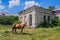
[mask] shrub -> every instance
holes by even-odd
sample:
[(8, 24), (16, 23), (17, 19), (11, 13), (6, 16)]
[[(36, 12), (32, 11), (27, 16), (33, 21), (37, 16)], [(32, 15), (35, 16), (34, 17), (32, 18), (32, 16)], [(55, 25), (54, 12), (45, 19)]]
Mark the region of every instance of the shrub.
[(52, 22), (44, 21), (46, 22), (43, 22), (39, 25), (43, 27), (48, 27), (46, 28), (51, 27), (53, 26), (52, 23)]
[(55, 16), (55, 19), (49, 22), (48, 20), (47, 22), (47, 20), (38, 25), (38, 27), (42, 26), (43, 27), (49, 27), (60, 26), (60, 21), (57, 16), (56, 18)]
[(56, 26), (60, 25), (60, 19), (59, 21), (58, 17), (54, 17), (56, 18), (53, 20), (52, 19), (52, 23), (55, 27)]
[(2, 16), (0, 19), (0, 24), (6, 25), (10, 25), (14, 23), (16, 19), (17, 21), (18, 19), (18, 17), (16, 16)]

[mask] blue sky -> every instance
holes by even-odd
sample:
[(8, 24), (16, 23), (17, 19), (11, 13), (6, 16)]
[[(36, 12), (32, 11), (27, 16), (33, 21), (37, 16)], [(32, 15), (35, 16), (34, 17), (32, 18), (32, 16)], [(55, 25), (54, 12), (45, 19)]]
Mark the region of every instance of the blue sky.
[(0, 12), (5, 12), (13, 14), (16, 14), (21, 11), (25, 9), (34, 5), (36, 5), (44, 8), (48, 8), (50, 6), (55, 6), (56, 8), (60, 8), (60, 0), (0, 0)]

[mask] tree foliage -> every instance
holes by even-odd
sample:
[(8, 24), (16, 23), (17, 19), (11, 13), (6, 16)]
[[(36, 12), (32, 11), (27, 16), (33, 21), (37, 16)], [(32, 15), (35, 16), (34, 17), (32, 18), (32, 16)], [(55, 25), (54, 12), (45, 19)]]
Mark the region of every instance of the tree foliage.
[(48, 9), (50, 10), (54, 10), (55, 8), (55, 6), (49, 6)]
[(19, 24), (23, 22), (21, 20), (17, 20), (13, 23), (19, 23)]

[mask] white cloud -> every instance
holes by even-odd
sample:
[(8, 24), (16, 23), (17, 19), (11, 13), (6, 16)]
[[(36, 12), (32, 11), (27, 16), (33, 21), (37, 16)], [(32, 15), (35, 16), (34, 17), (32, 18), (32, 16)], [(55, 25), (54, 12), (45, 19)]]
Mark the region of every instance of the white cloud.
[(9, 2), (9, 8), (13, 7), (14, 6), (19, 6), (20, 0), (12, 0), (10, 1)]
[(37, 2), (33, 1), (25, 1), (25, 5), (24, 9), (25, 9), (34, 5), (40, 6), (41, 5)]
[(5, 7), (6, 6), (0, 5), (0, 10), (3, 10)]
[(0, 1), (0, 10), (2, 10), (6, 7), (2, 5), (1, 6), (2, 1)]

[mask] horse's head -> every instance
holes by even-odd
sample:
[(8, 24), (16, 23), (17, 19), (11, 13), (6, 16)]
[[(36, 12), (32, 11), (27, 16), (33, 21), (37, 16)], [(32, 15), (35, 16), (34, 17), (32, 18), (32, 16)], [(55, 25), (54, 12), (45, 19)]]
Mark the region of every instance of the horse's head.
[(27, 21), (24, 23), (27, 24)]
[(24, 22), (24, 26), (26, 26), (27, 22)]

